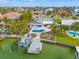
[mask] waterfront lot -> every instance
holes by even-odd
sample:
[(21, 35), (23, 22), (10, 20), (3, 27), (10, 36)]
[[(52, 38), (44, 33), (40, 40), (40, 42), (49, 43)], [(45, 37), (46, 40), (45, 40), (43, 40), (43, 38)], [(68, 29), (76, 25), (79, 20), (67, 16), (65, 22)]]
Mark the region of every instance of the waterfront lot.
[(11, 39), (9, 38), (3, 41), (1, 41), (0, 46), (0, 59), (74, 59), (74, 51), (71, 49), (67, 47), (60, 46), (47, 43), (43, 43), (43, 48), (40, 54), (39, 55), (27, 54), (27, 53), (26, 49), (22, 49), (18, 50), (16, 49), (11, 51), (13, 52), (9, 53), (9, 51), (5, 49), (5, 51), (3, 51), (1, 46), (3, 45), (1, 44), (9, 44), (11, 47), (15, 41), (16, 43), (16, 40), (15, 39)]

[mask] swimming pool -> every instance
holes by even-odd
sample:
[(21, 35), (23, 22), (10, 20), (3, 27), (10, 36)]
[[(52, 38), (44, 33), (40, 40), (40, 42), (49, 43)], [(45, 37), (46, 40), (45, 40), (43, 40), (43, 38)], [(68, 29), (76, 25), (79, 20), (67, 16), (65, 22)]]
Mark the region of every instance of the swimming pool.
[(75, 36), (79, 37), (79, 33), (78, 32), (70, 31), (67, 33), (70, 35), (74, 35), (75, 33)]
[(42, 29), (41, 29), (35, 29), (37, 30), (32, 30), (32, 32), (34, 32), (41, 33), (46, 31)]

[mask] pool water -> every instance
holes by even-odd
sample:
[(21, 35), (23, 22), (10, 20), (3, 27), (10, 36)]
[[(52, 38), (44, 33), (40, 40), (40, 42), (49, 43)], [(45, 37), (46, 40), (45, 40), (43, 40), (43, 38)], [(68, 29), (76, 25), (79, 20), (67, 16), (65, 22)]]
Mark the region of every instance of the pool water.
[(77, 32), (69, 31), (68, 34), (73, 35), (75, 34), (78, 38), (79, 37), (79, 33)]
[(32, 30), (32, 32), (36, 32), (39, 33), (37, 32), (41, 33), (46, 31), (42, 29), (38, 30)]

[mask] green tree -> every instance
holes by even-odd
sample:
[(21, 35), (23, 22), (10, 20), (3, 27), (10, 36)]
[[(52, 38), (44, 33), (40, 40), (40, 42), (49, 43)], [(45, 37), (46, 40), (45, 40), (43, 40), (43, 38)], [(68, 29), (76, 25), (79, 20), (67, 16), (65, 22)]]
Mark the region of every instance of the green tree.
[(63, 35), (66, 35), (66, 31), (69, 31), (69, 26), (65, 25), (62, 25), (62, 30), (64, 31), (61, 31), (65, 34)]
[(72, 24), (71, 29), (72, 30), (74, 31), (74, 36), (73, 34), (74, 38), (76, 34), (76, 31), (79, 31), (79, 22), (76, 22)]
[(31, 29), (28, 27), (28, 23), (32, 21), (33, 17), (32, 19), (32, 13), (29, 11), (25, 12), (27, 11), (23, 11), (21, 16), (20, 17), (20, 21), (18, 23), (19, 27), (21, 31), (20, 32), (21, 34), (26, 33)]
[(22, 35), (28, 32), (30, 29), (28, 26), (28, 23), (32, 21), (32, 15), (30, 11), (25, 12), (27, 11), (23, 11), (22, 14), (18, 20), (10, 20), (5, 17), (4, 16), (3, 20), (5, 23), (5, 27), (9, 30), (9, 34), (18, 34)]
[(72, 16), (71, 18), (75, 20), (77, 19), (77, 16)]
[(61, 24), (61, 19), (55, 18), (57, 19), (52, 19), (56, 22), (54, 23)]

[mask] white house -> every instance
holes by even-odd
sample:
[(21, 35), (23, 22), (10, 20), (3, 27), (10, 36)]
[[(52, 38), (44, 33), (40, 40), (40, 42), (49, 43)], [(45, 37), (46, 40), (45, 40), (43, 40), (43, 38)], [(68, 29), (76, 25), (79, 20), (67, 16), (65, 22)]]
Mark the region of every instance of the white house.
[(79, 20), (75, 20), (69, 19), (63, 19), (65, 20), (61, 20), (62, 25), (71, 25), (76, 22), (79, 22)]
[(79, 9), (78, 8), (74, 10), (73, 15), (77, 15), (78, 17), (79, 13)]
[(42, 17), (38, 18), (38, 21), (36, 21), (45, 25), (46, 24), (53, 24), (53, 20), (50, 18), (40, 18)]
[(33, 22), (32, 22), (29, 24), (31, 28), (39, 27), (43, 27), (48, 25), (52, 25), (54, 23), (52, 19), (50, 18), (40, 18), (42, 17), (39, 18)]
[(51, 12), (55, 9), (51, 8), (46, 8), (44, 11), (44, 12), (46, 16), (48, 12), (51, 11)]

